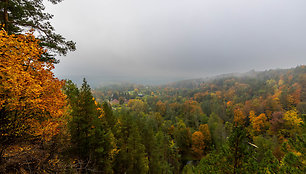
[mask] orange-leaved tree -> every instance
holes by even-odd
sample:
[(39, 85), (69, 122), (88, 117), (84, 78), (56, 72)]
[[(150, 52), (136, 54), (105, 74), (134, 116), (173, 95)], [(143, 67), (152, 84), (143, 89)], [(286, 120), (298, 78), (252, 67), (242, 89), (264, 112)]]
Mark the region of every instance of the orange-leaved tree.
[(263, 113), (261, 113), (261, 114), (257, 116), (251, 111), (250, 114), (250, 121), (252, 128), (253, 132), (256, 134), (263, 133), (268, 127), (268, 123), (266, 115)]
[(62, 93), (61, 89), (64, 82), (56, 78), (52, 72), (54, 68), (53, 63), (44, 62), (40, 61), (41, 56), (46, 51), (39, 45), (39, 41), (31, 34), (19, 35), (8, 35), (3, 29), (0, 33), (0, 120), (0, 159), (5, 148), (10, 145), (24, 140), (30, 138), (35, 138), (39, 140), (50, 140), (51, 137), (58, 133), (59, 129), (58, 129), (62, 122), (62, 117), (64, 110), (66, 96)]
[(200, 159), (204, 156), (205, 145), (204, 140), (205, 139), (203, 133), (201, 131), (197, 131), (192, 134), (192, 150), (195, 156)]
[(234, 120), (235, 126), (242, 125), (240, 126), (244, 126), (246, 117), (240, 108), (236, 108), (234, 111)]

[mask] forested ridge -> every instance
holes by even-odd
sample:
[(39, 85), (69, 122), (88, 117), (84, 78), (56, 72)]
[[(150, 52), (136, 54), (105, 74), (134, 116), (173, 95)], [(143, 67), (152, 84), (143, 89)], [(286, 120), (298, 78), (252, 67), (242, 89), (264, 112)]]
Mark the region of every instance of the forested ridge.
[[(212, 173), (306, 173), (305, 144), (306, 133), (305, 128), (306, 104), (306, 66), (302, 65), (289, 69), (278, 69), (259, 72), (253, 71), (241, 74), (228, 74), (210, 78), (188, 80), (157, 86), (129, 84), (113, 85), (92, 89), (85, 78), (79, 87), (69, 79), (63, 80), (56, 78), (53, 72), (54, 64), (58, 63), (55, 54), (65, 55), (69, 51), (75, 50), (75, 43), (55, 33), (49, 21), (53, 16), (44, 12), (43, 0), (32, 1), (24, 0), (1, 0), (1, 6), (0, 54), (0, 173), (125, 173), (129, 174)], [(48, 0), (55, 5), (63, 0)]]
[[(148, 126), (156, 137), (162, 131), (169, 141), (165, 146), (177, 148), (176, 164), (165, 161), (171, 172), (170, 173), (265, 173), (305, 173), (305, 128), (304, 123), (305, 119), (306, 81), (306, 66), (299, 66), (291, 69), (282, 69), (259, 72), (252, 71), (245, 74), (233, 75), (225, 75), (205, 80), (200, 79), (183, 81), (161, 86), (150, 86), (126, 84), (100, 88), (93, 91), (98, 101), (109, 101), (119, 122), (124, 111), (136, 116), (134, 121), (141, 119), (144, 123), (149, 122)], [(146, 144), (148, 135), (144, 131), (140, 131), (143, 137), (143, 144), (146, 148), (148, 157), (149, 168), (153, 167), (153, 159), (149, 157), (151, 153)], [(163, 159), (167, 159), (167, 154), (163, 153)]]

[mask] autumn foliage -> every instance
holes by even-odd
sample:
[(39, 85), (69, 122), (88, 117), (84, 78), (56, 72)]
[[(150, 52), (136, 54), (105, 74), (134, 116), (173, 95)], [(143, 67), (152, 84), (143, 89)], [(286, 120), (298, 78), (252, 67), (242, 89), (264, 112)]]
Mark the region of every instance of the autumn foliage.
[[(170, 85), (164, 88), (135, 85), (123, 87), (115, 86), (96, 89), (94, 93), (85, 79), (80, 89), (71, 80), (61, 81), (54, 77), (52, 71), (54, 67), (51, 62), (43, 62), (41, 58), (46, 51), (40, 46), (40, 42), (32, 34), (18, 35), (9, 35), (4, 31), (0, 31), (0, 173), (13, 173), (17, 171), (21, 173), (163, 173), (189, 173), (185, 171), (200, 171), (197, 173), (297, 173), (305, 169), (305, 153), (306, 73), (306, 66), (301, 66), (291, 70), (286, 70), (256, 73), (252, 77), (227, 77), (205, 82), (196, 82), (189, 84)], [(197, 161), (193, 163), (185, 165), (187, 161)], [(105, 101), (102, 105), (98, 101)]]
[(201, 158), (204, 154), (205, 147), (204, 140), (204, 136), (201, 131), (197, 131), (192, 134), (192, 150), (197, 157)]
[(65, 103), (65, 96), (61, 91), (63, 82), (54, 77), (52, 71), (54, 67), (52, 63), (39, 61), (42, 55), (46, 50), (39, 46), (39, 42), (32, 34), (20, 35), (9, 35), (4, 31), (0, 31), (0, 53), (1, 57), (0, 62), (0, 125), (0, 139), (1, 145), (8, 145), (25, 136), (30, 137), (38, 137), (39, 139), (50, 140), (53, 136), (59, 132), (59, 127), (62, 123), (61, 118), (63, 115)]
[(199, 127), (199, 131), (194, 132), (192, 135), (192, 151), (194, 152), (195, 156), (199, 158), (203, 157), (203, 155), (208, 152), (204, 152), (208, 150), (211, 143), (211, 136), (208, 125), (206, 124), (201, 124)]
[(265, 114), (263, 113), (257, 116), (252, 114), (255, 112), (251, 112), (250, 115), (250, 120), (253, 130), (255, 133), (259, 133), (265, 130), (265, 129), (268, 125), (267, 124), (267, 118)]
[(241, 109), (238, 108), (234, 110), (234, 119), (235, 125), (244, 125), (245, 123), (246, 116), (244, 115)]

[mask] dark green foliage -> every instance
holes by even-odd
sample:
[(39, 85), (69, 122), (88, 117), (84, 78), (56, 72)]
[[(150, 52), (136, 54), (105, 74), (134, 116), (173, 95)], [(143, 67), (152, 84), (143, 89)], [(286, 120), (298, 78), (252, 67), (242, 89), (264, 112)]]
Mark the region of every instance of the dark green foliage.
[(119, 126), (118, 126), (120, 130), (116, 136), (118, 143), (118, 149), (120, 149), (115, 159), (114, 164), (114, 169), (115, 173), (146, 173), (148, 170), (148, 160), (147, 155), (145, 151), (145, 147), (142, 143), (142, 141), (140, 133), (139, 128), (136, 123), (139, 118), (124, 111), (122, 111), (119, 118), (120, 120)]
[(152, 125), (146, 123), (142, 129), (142, 138), (143, 142), (142, 143), (145, 147), (146, 150), (145, 150), (148, 156), (149, 167), (150, 173), (157, 173), (154, 171), (158, 170), (158, 167), (160, 167), (156, 164), (159, 152), (157, 151), (156, 150), (157, 146)]
[[(300, 98), (301, 102), (306, 102), (306, 73), (304, 68), (304, 72), (301, 73), (298, 80), (301, 85), (302, 89), (301, 90), (301, 94)], [(296, 69), (298, 70), (302, 70), (303, 72), (303, 69)]]
[[(110, 100), (101, 105), (95, 101), (91, 90), (85, 79), (80, 89), (69, 80), (63, 90), (67, 96), (69, 121), (68, 130), (63, 139), (59, 135), (37, 149), (48, 148), (50, 156), (43, 161), (42, 167), (59, 152), (60, 145), (66, 143), (68, 153), (64, 154), (68, 164), (63, 171), (42, 171), (52, 173), (124, 173), (131, 174), (146, 173), (155, 174), (188, 173), (306, 173), (305, 164), (305, 148), (306, 78), (306, 66), (299, 66), (293, 69), (283, 70), (272, 70), (261, 72), (252, 71), (239, 76), (229, 75), (221, 76), (205, 81), (199, 79), (180, 82), (162, 86), (148, 86), (128, 84), (124, 86), (116, 85), (99, 89), (94, 92), (98, 101)], [(10, 33), (19, 34), (33, 28), (41, 42), (41, 46), (50, 50), (40, 60), (56, 62), (53, 54), (66, 55), (68, 51), (75, 51), (75, 42), (67, 41), (60, 35), (56, 33), (50, 22), (52, 15), (44, 12), (43, 0), (0, 0), (0, 17), (1, 27)], [(212, 141), (205, 143), (204, 153), (199, 158), (191, 148), (197, 143), (192, 141), (192, 134), (199, 130), (199, 124), (208, 124)], [(243, 126), (238, 126), (234, 122), (234, 111), (238, 107), (245, 116)], [(10, 137), (6, 139), (1, 139), (3, 146), (10, 146), (10, 140), (19, 137)], [(0, 165), (5, 156), (5, 148), (0, 146)], [(285, 113), (290, 110), (296, 113), (293, 119), (285, 117)], [(131, 99), (135, 99), (134, 106), (125, 104)], [(259, 114), (265, 114), (265, 120), (256, 119)], [(261, 122), (267, 127), (264, 131), (259, 130)], [(63, 0), (47, 0), (55, 4)], [(10, 124), (9, 120), (3, 119), (2, 124)], [(200, 139), (198, 144), (202, 143), (206, 137)], [(277, 147), (284, 142), (283, 149)], [(250, 111), (254, 111), (253, 116), (249, 116)], [(4, 117), (5, 113), (1, 112), (0, 117)], [(299, 121), (303, 117), (304, 124)]]
[(201, 160), (195, 169), (196, 173), (202, 174), (211, 173), (221, 174), (225, 173), (229, 173), (229, 169), (227, 165), (225, 156), (222, 152), (214, 151), (213, 151), (203, 158)]
[[(228, 139), (227, 143), (218, 149), (211, 152), (200, 161), (196, 168), (196, 173), (256, 173), (260, 174), (271, 173), (278, 173), (279, 169), (279, 163), (272, 153), (269, 147), (265, 147), (261, 146), (255, 147), (250, 144), (246, 134), (246, 130), (243, 127), (239, 126), (238, 127), (234, 127)], [(266, 139), (261, 139), (264, 141)]]
[(111, 151), (116, 150), (115, 144), (116, 146), (115, 141), (113, 133), (108, 129), (107, 128), (106, 124), (101, 121), (101, 120), (96, 118), (94, 122), (94, 127), (95, 128), (91, 129), (90, 135), (91, 133), (90, 140), (90, 144), (89, 144), (91, 152), (91, 159), (93, 163), (92, 165), (94, 169), (100, 173), (113, 173), (112, 167), (113, 157), (114, 153)]
[(288, 152), (284, 157), (282, 161), (282, 166), (280, 168), (280, 173), (292, 173), (301, 174), (306, 172), (305, 167), (301, 162), (298, 157), (294, 153), (290, 152)]
[[(114, 169), (116, 173), (142, 171), (129, 166), (141, 164), (130, 159), (136, 159), (136, 153), (130, 143), (134, 143), (140, 150), (138, 159), (145, 159), (149, 173), (186, 173), (190, 172), (201, 173), (272, 173), (289, 172), (298, 169), (305, 170), (300, 166), (305, 160), (305, 143), (302, 135), (294, 135), (303, 132), (300, 125), (295, 125), (295, 134), (286, 134), (288, 125), (294, 124), (297, 120), (286, 121), (283, 114), (290, 110), (298, 110), (296, 120), (300, 119), (304, 111), (304, 82), (305, 66), (301, 66), (294, 69), (284, 70), (273, 70), (261, 72), (252, 71), (242, 76), (225, 76), (203, 82), (199, 79), (194, 83), (188, 80), (178, 84), (157, 87), (136, 85), (105, 87), (96, 91), (101, 100), (119, 98), (124, 101), (137, 97), (136, 93), (141, 93), (145, 96), (137, 99), (145, 105), (141, 112), (133, 111), (124, 103), (112, 106), (117, 114), (118, 124), (112, 129), (118, 131), (114, 134), (118, 142), (118, 148), (123, 151), (117, 154)], [(192, 146), (191, 135), (198, 130), (198, 125), (204, 123), (208, 124), (212, 140), (205, 152), (206, 156), (195, 166), (198, 160), (192, 154)], [(234, 112), (238, 107), (245, 117), (243, 125), (246, 127), (237, 126), (233, 121), (235, 116)], [(288, 140), (290, 147), (287, 151), (279, 148), (281, 143)], [(256, 117), (265, 113), (265, 120), (261, 120)], [(264, 132), (259, 128), (262, 123), (266, 126)], [(104, 111), (107, 115), (111, 115), (110, 109)], [(131, 152), (132, 156), (125, 152), (128, 148)], [(254, 111), (251, 120), (250, 111)], [(288, 159), (292, 159), (293, 163), (289, 163)], [(140, 133), (133, 133), (136, 129)]]
[(220, 148), (225, 141), (225, 131), (222, 119), (217, 115), (214, 113), (212, 113), (209, 118), (208, 120), (208, 124), (211, 134), (213, 142), (216, 147), (216, 148)]
[[(78, 162), (72, 166), (72, 172), (123, 173), (148, 173), (152, 174), (167, 173), (254, 173), (262, 174), (267, 173), (305, 173), (305, 134), (305, 125), (300, 122), (303, 117), (303, 103), (297, 98), (300, 94), (301, 86), (299, 75), (281, 71), (257, 73), (258, 78), (240, 77), (224, 78), (194, 86), (190, 89), (183, 88), (179, 89), (137, 86), (117, 89), (107, 88), (104, 92), (96, 93), (103, 97), (96, 100), (119, 98), (122, 103), (114, 102), (103, 102), (102, 106), (94, 101), (89, 85), (85, 81), (79, 90), (71, 81), (67, 81), (64, 91), (68, 96), (68, 100), (70, 111), (72, 117), (69, 125), (71, 137), (71, 150), (68, 158)], [(193, 147), (196, 141), (192, 141), (192, 134), (199, 130), (199, 124), (207, 123), (212, 141), (207, 143), (202, 158), (196, 157)], [(239, 126), (233, 121), (236, 116), (234, 112), (238, 107), (245, 116), (243, 126)], [(137, 98), (136, 102), (141, 103), (141, 110), (137, 109), (132, 105), (127, 104), (130, 98)], [(295, 126), (291, 129), (294, 133), (284, 136), (290, 125)], [(263, 122), (267, 127), (265, 131), (257, 130)], [(261, 113), (266, 115), (262, 123), (258, 117)], [(295, 114), (284, 117), (288, 110)], [(278, 148), (283, 142), (287, 142), (282, 149)], [(137, 97), (137, 93), (146, 94), (142, 97)], [(201, 144), (201, 139), (196, 143)], [(208, 118), (206, 113), (210, 113)]]
[(253, 150), (248, 143), (248, 141), (249, 141), (247, 137), (245, 128), (241, 126), (234, 126), (231, 134), (228, 140), (228, 154), (227, 160), (229, 163), (233, 173), (240, 173), (245, 170), (246, 163), (252, 150)]
[[(273, 155), (271, 150), (275, 142), (272, 139), (266, 138), (262, 136), (258, 136), (253, 139), (255, 144), (250, 144), (248, 143), (250, 148), (252, 148), (250, 154), (248, 154), (248, 158), (245, 165), (245, 171), (247, 171), (251, 173), (258, 173), (262, 174), (269, 173), (278, 173), (279, 163), (279, 162), (274, 155)], [(256, 147), (253, 146), (255, 145)]]
[(64, 87), (63, 85), (63, 90), (66, 95), (67, 95), (68, 103), (68, 104), (73, 105), (77, 104), (77, 102), (79, 94), (79, 90), (75, 84), (70, 80), (66, 80)]
[(72, 118), (69, 124), (71, 136), (72, 148), (75, 154), (77, 154), (82, 160), (87, 161), (89, 160), (90, 152), (89, 153), (90, 147), (89, 149), (90, 137), (90, 131), (93, 126), (94, 121), (93, 123), (95, 117), (97, 117), (97, 108), (93, 100), (93, 97), (91, 93), (90, 88), (84, 78), (84, 80), (78, 96), (76, 102), (72, 108)]
[(104, 116), (108, 126), (109, 126), (110, 129), (115, 128), (116, 121), (117, 121), (113, 113), (112, 108), (110, 104), (106, 102), (103, 102), (102, 107)]
[(115, 148), (114, 137), (111, 131), (108, 127), (107, 121), (99, 118), (101, 113), (99, 112), (98, 107), (95, 103), (92, 95), (91, 90), (85, 79), (83, 81), (82, 87), (79, 89), (70, 81), (67, 82), (64, 90), (69, 100), (68, 100), (71, 107), (71, 119), (69, 122), (69, 129), (71, 137), (71, 143), (70, 156), (78, 161), (80, 173), (81, 172), (98, 171), (102, 173), (112, 173), (112, 156), (111, 151)]
[[(155, 136), (154, 138), (155, 142), (154, 143), (154, 147), (152, 151), (152, 158), (150, 161), (150, 173), (155, 174), (163, 173), (165, 174), (170, 173), (168, 174), (173, 173), (170, 171), (175, 171), (175, 164), (169, 164), (168, 161), (170, 161), (171, 157), (169, 146), (170, 146), (169, 137), (162, 132), (163, 131), (158, 131)], [(179, 158), (177, 157), (173, 158), (175, 159)]]
[(186, 126), (181, 119), (178, 123), (178, 124), (174, 131), (174, 140), (177, 145), (179, 149), (180, 155), (181, 155), (183, 160), (188, 161), (191, 154), (191, 148), (192, 142), (191, 137), (192, 135), (190, 131), (190, 128), (186, 127)]
[[(10, 35), (11, 33), (18, 34), (22, 33), (30, 29), (34, 29), (38, 34), (38, 38), (41, 42), (41, 46), (48, 49), (48, 53), (43, 56), (42, 59), (43, 61), (47, 61), (58, 62), (54, 57), (53, 59), (54, 54), (66, 55), (68, 51), (75, 51), (75, 43), (72, 41), (66, 41), (64, 37), (59, 34), (55, 33), (55, 30), (49, 21), (52, 19), (53, 15), (44, 12), (45, 7), (42, 0), (0, 0), (0, 11), (1, 15), (0, 20), (1, 29), (3, 25), (5, 29)], [(61, 2), (63, 0), (48, 0), (54, 4)]]
[(254, 168), (254, 171), (257, 171), (259, 173), (267, 173), (269, 172), (274, 174), (278, 173), (279, 163), (279, 162), (274, 155), (273, 155), (271, 150), (266, 150), (268, 151), (264, 152), (264, 155), (259, 162), (258, 167)]

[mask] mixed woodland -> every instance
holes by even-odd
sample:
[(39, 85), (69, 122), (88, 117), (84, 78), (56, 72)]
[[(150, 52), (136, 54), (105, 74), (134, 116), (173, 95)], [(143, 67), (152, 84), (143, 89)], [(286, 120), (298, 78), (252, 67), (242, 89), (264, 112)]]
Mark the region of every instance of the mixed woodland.
[[(278, 69), (259, 72), (253, 71), (242, 74), (229, 74), (206, 79), (187, 80), (159, 86), (137, 85), (128, 83), (108, 86), (92, 89), (85, 78), (79, 87), (70, 80), (60, 80), (53, 75), (54, 65), (59, 62), (55, 59), (55, 55), (64, 55), (69, 51), (75, 50), (75, 43), (55, 33), (49, 21), (53, 16), (42, 12), (44, 8), (41, 1), (33, 1), (1, 0), (0, 5), (1, 9), (0, 56), (0, 173), (126, 173), (130, 174), (141, 173), (157, 174), (184, 173), (188, 174), (199, 173), (306, 173), (305, 145), (306, 137), (305, 123), (306, 109), (306, 66), (302, 65), (289, 69)], [(62, 0), (49, 0), (55, 4)]]

